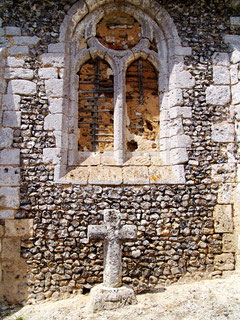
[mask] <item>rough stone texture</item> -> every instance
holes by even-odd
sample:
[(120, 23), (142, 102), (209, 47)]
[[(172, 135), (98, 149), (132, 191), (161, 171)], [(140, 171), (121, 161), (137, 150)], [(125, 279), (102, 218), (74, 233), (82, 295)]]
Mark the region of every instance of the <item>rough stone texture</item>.
[(234, 268), (234, 257), (232, 253), (224, 253), (215, 257), (215, 265), (217, 270), (222, 270), (220, 271), (227, 270), (233, 270)]
[(227, 86), (216, 86), (210, 85), (206, 90), (206, 101), (208, 104), (217, 105), (224, 105), (230, 102), (230, 88)]
[(214, 217), (214, 223), (215, 231), (221, 233), (232, 232), (233, 230), (232, 208), (232, 206), (230, 205), (216, 205), (214, 209), (213, 215)]

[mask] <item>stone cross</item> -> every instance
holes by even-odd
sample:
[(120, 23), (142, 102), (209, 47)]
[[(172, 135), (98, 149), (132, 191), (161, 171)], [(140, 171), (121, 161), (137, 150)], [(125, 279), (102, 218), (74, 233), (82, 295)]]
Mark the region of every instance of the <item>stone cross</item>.
[(121, 228), (120, 225), (121, 218), (121, 214), (118, 210), (110, 209), (104, 209), (104, 225), (88, 225), (88, 238), (96, 240), (104, 240), (104, 266), (103, 285), (107, 287), (111, 287), (116, 288), (121, 286), (122, 274), (122, 242), (124, 241), (136, 239), (137, 235), (137, 228), (134, 226), (126, 225)]

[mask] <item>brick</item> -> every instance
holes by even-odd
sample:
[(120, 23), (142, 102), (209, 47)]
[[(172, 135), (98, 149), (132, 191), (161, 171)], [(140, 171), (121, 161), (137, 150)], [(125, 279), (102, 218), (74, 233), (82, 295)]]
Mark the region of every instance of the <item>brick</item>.
[(40, 68), (38, 72), (40, 79), (53, 79), (58, 77), (58, 73), (56, 68), (50, 67), (46, 68)]
[(5, 149), (1, 151), (0, 152), (0, 164), (3, 165), (19, 165), (20, 163), (20, 150), (18, 149)]
[(214, 84), (219, 85), (229, 85), (230, 83), (230, 74), (228, 68), (223, 66), (214, 66), (213, 69), (213, 80)]
[(7, 148), (11, 147), (13, 140), (13, 130), (9, 128), (1, 128), (0, 131), (0, 138), (1, 136), (0, 143), (0, 149), (3, 148)]
[(216, 142), (234, 142), (234, 125), (226, 122), (225, 121), (221, 123), (217, 123), (212, 126), (212, 140)]
[(233, 227), (232, 210), (232, 206), (230, 205), (216, 205), (214, 209), (213, 216), (214, 220), (214, 224), (215, 232), (218, 233), (228, 233), (233, 231)]
[(21, 112), (19, 111), (4, 111), (3, 114), (3, 126), (8, 127), (15, 128), (19, 128), (21, 124)]
[(6, 68), (5, 71), (5, 78), (8, 79), (25, 79), (32, 80), (34, 75), (32, 70), (21, 68)]
[(223, 86), (225, 85), (218, 86), (210, 85), (206, 90), (206, 102), (207, 104), (216, 105), (224, 105), (230, 102), (230, 90), (229, 86)]
[(8, 86), (8, 93), (18, 94), (23, 95), (32, 95), (36, 94), (36, 85), (34, 82), (27, 80), (10, 80)]
[(19, 208), (19, 188), (17, 187), (14, 188), (10, 187), (1, 187), (0, 190), (0, 207), (10, 208), (17, 209)]
[(13, 46), (8, 49), (8, 54), (11, 55), (28, 55), (29, 53), (29, 48), (26, 46)]
[(21, 35), (21, 29), (18, 27), (5, 27), (5, 35), (10, 36), (14, 36)]
[(15, 44), (22, 45), (35, 45), (39, 43), (40, 40), (41, 39), (35, 36), (31, 37), (32, 36), (16, 36), (12, 38), (14, 39), (13, 40)]
[(63, 87), (63, 79), (47, 79), (49, 80), (45, 80), (45, 83), (46, 93), (48, 97), (62, 97), (64, 96)]
[(5, 223), (5, 233), (7, 236), (8, 237), (19, 237), (22, 239), (31, 237), (33, 234), (33, 220), (31, 219), (20, 219), (16, 220), (6, 220)]

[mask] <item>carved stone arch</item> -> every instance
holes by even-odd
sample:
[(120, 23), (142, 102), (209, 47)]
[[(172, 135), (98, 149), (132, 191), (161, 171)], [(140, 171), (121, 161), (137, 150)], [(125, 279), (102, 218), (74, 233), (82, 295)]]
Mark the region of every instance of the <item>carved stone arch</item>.
[[(159, 95), (159, 102), (161, 110), (160, 119), (160, 150), (157, 156), (161, 159), (152, 163), (165, 166), (177, 166), (181, 172), (175, 180), (179, 183), (185, 182), (182, 164), (188, 160), (186, 148), (191, 143), (184, 134), (182, 123), (183, 112), (180, 110), (183, 104), (182, 89), (193, 87), (194, 81), (189, 72), (184, 69), (184, 55), (192, 54), (190, 48), (183, 48), (174, 23), (167, 11), (156, 1), (144, 0), (128, 0), (122, 3), (123, 10), (135, 18), (142, 25), (148, 26), (143, 30), (144, 37), (132, 48), (120, 51), (105, 47), (98, 40), (96, 36), (96, 26), (104, 16), (104, 12), (116, 11), (117, 4), (113, 1), (97, 1), (87, 0), (78, 2), (72, 6), (61, 25), (59, 41), (64, 43), (65, 75), (64, 79), (66, 91), (66, 101), (68, 113), (68, 144), (67, 148), (68, 158), (65, 162), (60, 162), (55, 178), (58, 179), (64, 176), (68, 166), (79, 166), (79, 157), (76, 147), (76, 105), (77, 101), (76, 86), (77, 79), (76, 70), (82, 63), (91, 57), (100, 57), (108, 62), (118, 77), (114, 87), (114, 105), (115, 115), (114, 121), (119, 124), (114, 130), (114, 154), (118, 165), (124, 165), (124, 144), (125, 136), (123, 130), (118, 128), (125, 126), (124, 120), (125, 105), (125, 74), (127, 65), (140, 56), (150, 61), (158, 71)], [(151, 45), (152, 41), (156, 43)]]

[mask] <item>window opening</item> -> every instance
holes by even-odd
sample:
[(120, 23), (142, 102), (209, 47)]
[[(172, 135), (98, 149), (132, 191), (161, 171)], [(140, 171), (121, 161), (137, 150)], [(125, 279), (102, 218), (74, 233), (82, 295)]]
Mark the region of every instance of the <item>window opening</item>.
[(113, 73), (109, 64), (100, 58), (91, 59), (82, 66), (79, 72), (79, 98), (78, 121), (78, 150), (82, 151), (101, 152), (113, 150), (113, 123), (114, 101), (114, 90)]
[(127, 114), (127, 150), (131, 152), (136, 150), (139, 151), (159, 151), (159, 108), (158, 85), (158, 75), (155, 69), (149, 61), (141, 59), (136, 60), (128, 67), (126, 75), (126, 92)]

